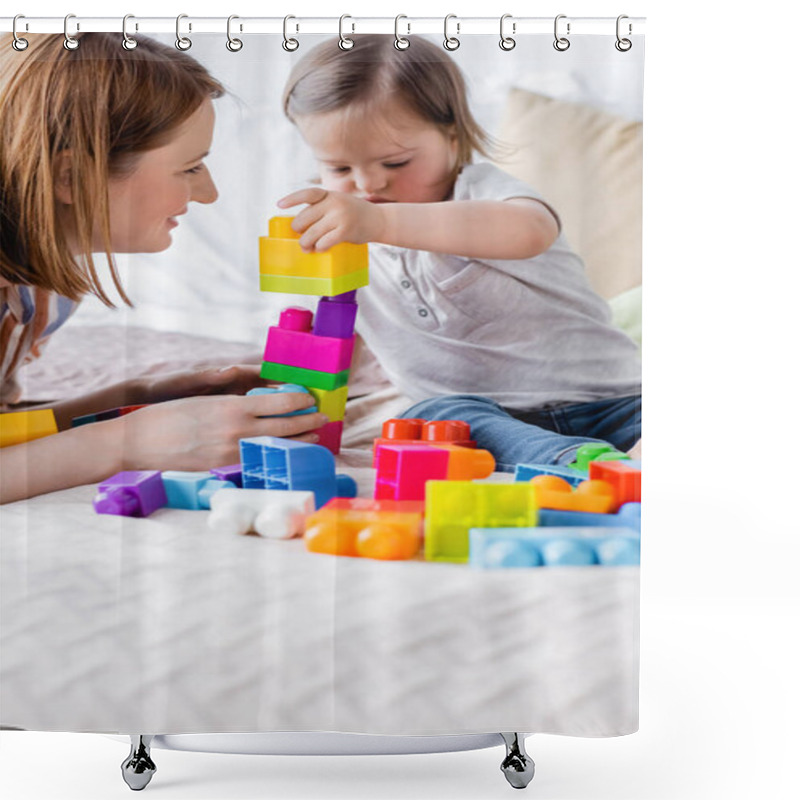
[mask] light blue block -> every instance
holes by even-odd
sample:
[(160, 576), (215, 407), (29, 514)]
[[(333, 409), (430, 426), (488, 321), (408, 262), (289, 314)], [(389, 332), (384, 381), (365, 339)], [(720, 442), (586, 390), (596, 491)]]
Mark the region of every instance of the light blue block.
[(212, 478), (206, 481), (204, 485), (198, 490), (198, 504), (201, 509), (210, 509), (210, 499), (213, 494), (220, 489), (225, 488), (237, 488), (235, 483), (231, 481), (221, 480), (212, 476)]
[(585, 512), (544, 509), (539, 509), (538, 526), (543, 527), (623, 527), (639, 533), (641, 529), (641, 503), (631, 502), (622, 505), (617, 513), (609, 514), (601, 514)]
[(162, 477), (167, 499), (167, 507), (195, 510), (202, 509), (198, 495), (205, 483), (214, 477), (208, 472), (163, 471)]
[(572, 486), (576, 486), (581, 482), (587, 479), (587, 473), (583, 472), (567, 467), (557, 465), (535, 464), (518, 464), (515, 468), (515, 482), (529, 481), (534, 477), (541, 475), (552, 475), (563, 478)]
[(601, 530), (595, 527), (575, 527), (549, 528), (529, 527), (525, 528), (474, 528), (470, 530), (470, 563), (473, 567), (486, 569), (509, 568), (593, 566), (634, 566), (639, 564), (639, 538), (627, 528), (609, 528)]

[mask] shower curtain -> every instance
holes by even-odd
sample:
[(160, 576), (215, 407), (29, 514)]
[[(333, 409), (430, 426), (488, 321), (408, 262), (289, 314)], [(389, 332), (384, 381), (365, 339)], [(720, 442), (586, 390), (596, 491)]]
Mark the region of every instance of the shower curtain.
[[(177, 733), (319, 731), (419, 735), (522, 731), (605, 737), (631, 733), (638, 727), (639, 562), (559, 566), (498, 560), (472, 565), (467, 556), (437, 558), (424, 548), (408, 561), (310, 553), (303, 540), (221, 534), (208, 527), (210, 511), (166, 506), (145, 517), (98, 513), (92, 505), (99, 488), (95, 482), (10, 503), (2, 507), (0, 723), (5, 728), (110, 733)], [(17, 373), (22, 401), (37, 403), (68, 397), (127, 377), (220, 361), (262, 363), (267, 333), (288, 305), (319, 312), (319, 295), (337, 296), (352, 289), (298, 295), (295, 285), (260, 292), (259, 242), (270, 238), (270, 218), (298, 214), (304, 206), (280, 209), (276, 201), (294, 192), (327, 186), (320, 170), (354, 175), (363, 167), (357, 154), (329, 136), (334, 117), (324, 119), (322, 141), (284, 114), (283, 91), (297, 63), (330, 35), (298, 35), (298, 48), (279, 36), (241, 36), (243, 47), (227, 48), (225, 35), (194, 35), (190, 52), (227, 90), (215, 103), (214, 144), (205, 162), (220, 195), (215, 202), (193, 205), (163, 252), (115, 254), (132, 307), (113, 310), (88, 297), (38, 358)], [(496, 176), (499, 196), (517, 209), (542, 208), (555, 226), (560, 252), (580, 259), (588, 283), (578, 313), (590, 315), (612, 347), (640, 347), (641, 247), (642, 37), (627, 51), (613, 35), (562, 38), (528, 36), (499, 48), (497, 36), (461, 36), (451, 31), (450, 48), (442, 49), (442, 37), (428, 37), (463, 76), (471, 115), (492, 141), (461, 174)], [(450, 360), (472, 345), (489, 352), (486, 369), (500, 369), (504, 344), (490, 334), (529, 292), (538, 314), (557, 303), (573, 311), (577, 302), (546, 257), (439, 253), (430, 262), (413, 242), (399, 257), (400, 245), (369, 243), (370, 281), (356, 285), (358, 341), (335, 471), (354, 478), (358, 497), (372, 498), (376, 488), (371, 449), (383, 423), (428, 396), (487, 393), (485, 383), (441, 389), (438, 380), (453, 379)], [(592, 351), (569, 352), (571, 377), (595, 390), (620, 378), (602, 372), (608, 350), (594, 342)], [(408, 121), (386, 113), (377, 126), (364, 114), (362, 130), (401, 140), (423, 112), (413, 108)], [(558, 410), (558, 376), (545, 371), (528, 375), (531, 394)], [(371, 154), (384, 170), (404, 170), (420, 144), (400, 141), (397, 152)], [(533, 475), (501, 463), (478, 483), (522, 485)], [(417, 375), (406, 351), (414, 346), (425, 364), (441, 354), (441, 372)], [(467, 527), (529, 529), (490, 511)], [(455, 194), (425, 198), (444, 204), (493, 198), (456, 185)], [(382, 92), (380, 83), (371, 88), (369, 111), (406, 95)], [(422, 125), (449, 145), (452, 119)], [(440, 347), (437, 330), (459, 319), (451, 349)], [(413, 35), (398, 56), (413, 62), (422, 47)], [(363, 41), (356, 33), (352, 49), (335, 47), (355, 62)], [(566, 393), (563, 402), (589, 401), (580, 388)], [(521, 413), (517, 378), (508, 404)], [(274, 222), (272, 239), (294, 236)], [(360, 69), (379, 71), (380, 63), (366, 60)], [(174, 35), (152, 36), (172, 48)], [(542, 267), (541, 283), (524, 272)], [(516, 259), (515, 273), (497, 262)], [(395, 258), (407, 272), (389, 272)], [(381, 183), (360, 194), (381, 194)], [(444, 514), (467, 513), (461, 504)], [(635, 525), (624, 536), (639, 538)]]

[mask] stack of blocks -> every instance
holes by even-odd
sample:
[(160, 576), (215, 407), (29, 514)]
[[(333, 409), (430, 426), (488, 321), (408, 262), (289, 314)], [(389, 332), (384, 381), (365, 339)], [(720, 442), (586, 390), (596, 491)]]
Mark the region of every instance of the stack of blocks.
[(355, 339), (354, 328), (357, 309), (354, 290), (368, 283), (368, 245), (341, 243), (324, 252), (303, 253), (298, 235), (291, 227), (292, 217), (273, 217), (269, 223), (269, 236), (260, 238), (260, 287), (262, 291), (291, 293), (320, 296), (315, 314), (304, 308), (289, 307), (282, 311), (278, 325), (269, 327), (261, 374), (264, 379), (293, 383), (307, 388), (317, 401), (317, 409), (331, 420), (318, 431), (320, 444), (335, 453), (339, 451), (349, 375)]

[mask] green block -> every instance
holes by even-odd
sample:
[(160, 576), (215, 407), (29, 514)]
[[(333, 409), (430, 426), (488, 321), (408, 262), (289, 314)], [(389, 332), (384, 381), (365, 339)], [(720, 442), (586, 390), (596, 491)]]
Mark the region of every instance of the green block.
[(595, 461), (630, 460), (630, 457), (614, 448), (610, 444), (599, 443), (588, 443), (580, 446), (576, 452), (576, 461), (567, 466), (584, 472), (588, 471), (590, 462)]
[(330, 278), (318, 278), (295, 276), (280, 276), (265, 274), (260, 274), (260, 289), (263, 291), (320, 296), (334, 296), (368, 285), (369, 269), (364, 269), (336, 277)]
[(265, 379), (297, 384), (308, 387), (329, 390), (334, 390), (347, 385), (349, 377), (349, 369), (336, 373), (330, 373), (290, 366), (272, 362), (263, 361), (260, 376)]

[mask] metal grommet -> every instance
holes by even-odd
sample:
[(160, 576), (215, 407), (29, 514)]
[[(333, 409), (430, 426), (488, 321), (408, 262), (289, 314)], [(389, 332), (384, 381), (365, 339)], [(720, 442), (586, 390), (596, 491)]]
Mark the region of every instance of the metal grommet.
[[(402, 19), (407, 19), (407, 15), (396, 15), (395, 22), (394, 33), (395, 37), (394, 46), (397, 50), (402, 51), (407, 50), (410, 45), (410, 39), (399, 36), (399, 21)], [(410, 33), (410, 24), (407, 22), (407, 32)]]
[[(236, 15), (232, 15), (228, 17), (227, 24), (227, 37), (226, 48), (231, 52), (237, 52), (241, 50), (243, 46), (242, 40), (231, 36), (231, 21), (240, 18)], [(240, 31), (242, 30), (242, 26), (240, 24)]]
[[(343, 31), (343, 24), (345, 19), (352, 19), (351, 15), (345, 14), (340, 17), (339, 22), (339, 40), (338, 45), (341, 50), (346, 51), (352, 49), (355, 44), (354, 40), (344, 36)], [(352, 23), (352, 31), (355, 32), (355, 27)]]
[[(621, 22), (624, 19), (629, 19), (628, 15), (620, 15), (616, 21), (616, 37), (615, 48), (621, 52), (626, 52), (630, 50), (632, 46), (631, 40), (627, 38), (622, 38), (620, 34)], [(630, 22), (628, 24), (628, 35), (632, 35), (632, 26)]]
[[(504, 30), (505, 21), (512, 18), (512, 14), (502, 14), (500, 21), (500, 36), (499, 47), (505, 51), (510, 51), (514, 49), (516, 45), (515, 39), (510, 36), (506, 36)], [(516, 34), (516, 23), (512, 21), (512, 33)]]
[[(17, 21), (20, 19), (25, 19), (24, 15), (19, 14), (14, 16), (12, 26), (12, 36), (13, 34), (12, 46), (16, 51), (21, 52), (25, 50), (29, 45), (29, 41), (18, 36), (17, 31)], [(26, 31), (28, 26), (26, 22)]]
[[(456, 14), (449, 14), (445, 16), (444, 25), (444, 38), (443, 47), (449, 51), (456, 51), (460, 46), (460, 40), (455, 36), (450, 36), (448, 30), (449, 20), (454, 19), (458, 20)], [(456, 25), (456, 34), (460, 34), (460, 24), (457, 20)]]
[[(122, 42), (122, 47), (129, 51), (135, 49), (139, 45), (137, 41), (129, 36), (127, 32), (127, 21), (135, 16), (131, 14), (128, 14), (123, 17), (122, 28), (122, 33), (123, 37)], [(138, 23), (135, 28), (138, 30)]]
[[(554, 35), (555, 39), (553, 45), (556, 50), (560, 52), (563, 52), (569, 49), (571, 42), (564, 36), (559, 36), (559, 20), (568, 18), (564, 14), (560, 14), (555, 17), (554, 24)], [(566, 35), (570, 35), (571, 26), (569, 22), (566, 23)]]
[[(75, 14), (66, 14), (64, 21), (64, 41), (63, 45), (65, 49), (72, 51), (77, 50), (80, 44), (79, 40), (69, 35), (68, 28), (69, 19), (77, 18)], [(79, 24), (77, 28), (79, 31)]]
[[(182, 35), (180, 29), (180, 24), (182, 19), (188, 18), (188, 14), (179, 14), (176, 19), (176, 40), (175, 44), (176, 48), (182, 51), (186, 51), (190, 49), (192, 45), (191, 39)], [(189, 23), (189, 31), (192, 31), (191, 23)]]
[[(291, 15), (284, 16), (283, 29), (283, 41), (282, 46), (285, 51), (292, 52), (298, 49), (299, 45), (299, 41), (295, 38), (288, 37), (287, 30), (289, 20), (293, 20), (297, 18)], [(296, 25), (296, 31), (299, 31), (299, 25)]]

